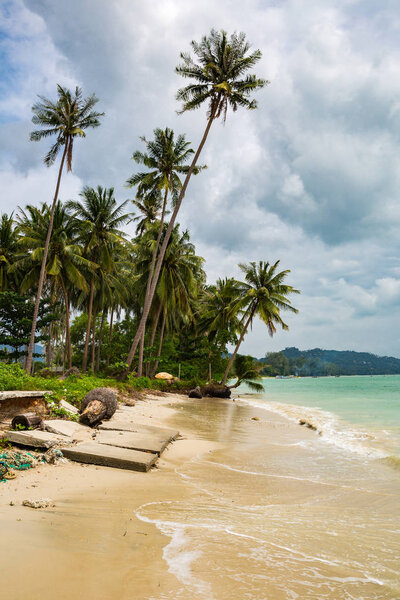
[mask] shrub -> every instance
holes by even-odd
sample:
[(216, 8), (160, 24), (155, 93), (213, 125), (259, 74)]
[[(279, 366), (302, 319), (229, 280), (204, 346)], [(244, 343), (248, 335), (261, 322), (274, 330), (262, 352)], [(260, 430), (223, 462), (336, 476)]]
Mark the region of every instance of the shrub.
[(33, 381), (33, 378), (27, 375), (20, 363), (11, 363), (13, 364), (0, 363), (0, 391), (19, 390), (23, 389)]

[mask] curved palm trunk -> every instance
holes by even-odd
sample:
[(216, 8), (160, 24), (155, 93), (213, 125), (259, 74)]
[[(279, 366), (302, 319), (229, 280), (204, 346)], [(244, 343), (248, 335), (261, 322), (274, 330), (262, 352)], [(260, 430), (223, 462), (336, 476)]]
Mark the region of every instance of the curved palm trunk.
[[(161, 302), (160, 302), (156, 315), (153, 326), (151, 336), (150, 343), (150, 347), (153, 347), (155, 339), (155, 337), (161, 313), (162, 306)], [(150, 371), (151, 361), (150, 359), (146, 364), (146, 376), (150, 376)], [(150, 358), (151, 360), (152, 351), (150, 351)]]
[(151, 376), (153, 379), (157, 371), (159, 363), (159, 359), (161, 355), (162, 348), (166, 322), (166, 311), (164, 311), (163, 317), (160, 334), (159, 347), (158, 345), (157, 359), (151, 373)]
[(64, 297), (65, 308), (66, 316), (65, 315), (66, 321), (65, 331), (66, 339), (66, 349), (68, 369), (71, 369), (72, 365), (72, 354), (70, 332), (70, 306), (69, 297), (64, 282), (61, 278), (61, 285)]
[(91, 286), (90, 290), (90, 294), (88, 310), (88, 320), (86, 332), (85, 344), (83, 358), (82, 367), (82, 371), (85, 373), (87, 369), (88, 352), (89, 346), (91, 326), (91, 322), (93, 306), (94, 290), (94, 276), (92, 276)]
[[(163, 229), (165, 215), (167, 202), (168, 192), (168, 187), (165, 191), (162, 212), (158, 234), (155, 246), (153, 252), (152, 259), (150, 267), (149, 275), (146, 287), (145, 304), (148, 300), (150, 293), (153, 276), (154, 268), (157, 256), (161, 238)], [(138, 376), (142, 376), (143, 366), (143, 354), (144, 348), (145, 328), (145, 324), (143, 328), (143, 333), (140, 342), (139, 352), (138, 371)], [(151, 308), (151, 301), (150, 306)]]
[(183, 185), (169, 223), (159, 254), (149, 294), (145, 301), (141, 320), (134, 338), (127, 360), (128, 368), (122, 376), (124, 379), (127, 375), (142, 334), (145, 329), (147, 319), (156, 288), (166, 250), (175, 222), (178, 213), (187, 189), (188, 184), (201, 152), (207, 139), (209, 132), (217, 111), (218, 103), (215, 103), (207, 123), (207, 125), (201, 141), (191, 164)]
[(50, 214), (50, 220), (46, 238), (40, 273), (37, 293), (32, 321), (32, 325), (28, 349), (28, 353), (25, 364), (25, 369), (28, 374), (30, 374), (32, 367), (32, 362), (34, 350), (36, 329), (39, 310), (40, 301), (45, 278), (45, 272), (49, 247), (53, 226), (55, 206), (57, 202), (63, 168), (68, 146), (68, 140), (66, 140), (64, 150), (59, 169), (56, 187)]
[(226, 369), (221, 383), (225, 386), (230, 371), (232, 367), (234, 360), (238, 352), (240, 346), (247, 331), (249, 325), (255, 314), (256, 307), (254, 307), (251, 312), (249, 317), (245, 324), (238, 341), (236, 346), (234, 352), (229, 361)]
[(137, 374), (138, 377), (141, 377), (143, 373), (143, 357), (144, 347), (145, 335), (145, 331), (144, 329), (140, 340), (139, 349), (138, 367)]

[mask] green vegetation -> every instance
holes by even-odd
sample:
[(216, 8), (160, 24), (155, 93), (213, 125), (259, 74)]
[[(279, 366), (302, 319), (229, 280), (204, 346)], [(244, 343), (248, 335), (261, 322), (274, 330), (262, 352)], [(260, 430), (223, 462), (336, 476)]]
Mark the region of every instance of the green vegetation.
[[(50, 167), (62, 150), (53, 204), (28, 205), (15, 216), (3, 215), (0, 225), (0, 308), (9, 313), (9, 333), (0, 331), (4, 360), (11, 364), (26, 355), (25, 376), (18, 365), (0, 365), (0, 389), (43, 389), (51, 391), (56, 401), (63, 397), (75, 404), (93, 387), (108, 385), (122, 389), (187, 389), (205, 381), (227, 381), (233, 369), (239, 381), (252, 381), (257, 387), (258, 369), (252, 358), (238, 355), (241, 343), (255, 317), (260, 317), (272, 335), (277, 324), (287, 329), (280, 311), (296, 311), (287, 296), (298, 291), (285, 283), (289, 270), (278, 272), (279, 261), (241, 264), (244, 281), (228, 277), (208, 286), (203, 258), (199, 256), (187, 230), (183, 230), (176, 219), (192, 175), (204, 176), (205, 165), (199, 165), (199, 157), (214, 121), (242, 108), (253, 110), (258, 106), (252, 95), (268, 83), (251, 72), (262, 56), (259, 50), (251, 51), (246, 35), (213, 30), (199, 42), (191, 42), (193, 56), (183, 52), (176, 73), (190, 82), (176, 93), (183, 113), (206, 106), (207, 112), (204, 133), (195, 152), (184, 134), (176, 134), (169, 128), (154, 128), (152, 139), (140, 138), (146, 149), (134, 151), (132, 159), (141, 168), (127, 179), (127, 187), (134, 190), (132, 201), (117, 202), (113, 187), (84, 187), (79, 197), (62, 204), (58, 198), (64, 166), (71, 171), (73, 144), (77, 137), (85, 137), (86, 128), (99, 127), (102, 114), (94, 111), (98, 99), (93, 95), (85, 99), (78, 87), (74, 93), (58, 85), (56, 102), (43, 98), (33, 106), (33, 123), (40, 128), (31, 134), (32, 141), (54, 136), (55, 140), (43, 161)], [(62, 381), (55, 378), (31, 377), (34, 341), (45, 341), (44, 361), (47, 368), (58, 368), (58, 375), (75, 365), (85, 375), (80, 378), (70, 377)], [(159, 370), (169, 372), (180, 380), (171, 386), (153, 378)], [(136, 220), (136, 235), (129, 240), (122, 227)], [(228, 343), (236, 347), (232, 357), (228, 358)], [(43, 364), (34, 365), (38, 371)]]
[(400, 359), (392, 357), (381, 357), (368, 353), (349, 351), (323, 350), (319, 348), (303, 351), (293, 347), (274, 353), (268, 353), (260, 362), (265, 365), (262, 370), (262, 374), (267, 376), (286, 375), (314, 376), (359, 375), (400, 374)]

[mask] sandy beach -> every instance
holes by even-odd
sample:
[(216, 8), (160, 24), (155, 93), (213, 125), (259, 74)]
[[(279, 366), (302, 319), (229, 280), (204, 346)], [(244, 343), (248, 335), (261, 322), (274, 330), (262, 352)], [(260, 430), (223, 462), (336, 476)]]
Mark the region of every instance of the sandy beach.
[[(238, 599), (248, 598), (253, 600), (370, 598), (391, 599), (398, 598), (399, 517), (396, 508), (400, 487), (397, 473), (385, 465), (342, 454), (323, 442), (315, 432), (295, 424), (281, 416), (236, 400), (191, 400), (172, 393), (166, 397), (150, 397), (134, 406), (137, 422), (178, 428), (182, 437), (168, 447), (156, 467), (146, 474), (72, 463), (48, 466), (21, 473), (16, 480), (0, 486), (0, 508), (2, 593), (11, 600), (56, 598), (62, 600), (75, 597), (87, 600)], [(52, 498), (55, 507), (36, 510), (20, 505), (26, 499)]]

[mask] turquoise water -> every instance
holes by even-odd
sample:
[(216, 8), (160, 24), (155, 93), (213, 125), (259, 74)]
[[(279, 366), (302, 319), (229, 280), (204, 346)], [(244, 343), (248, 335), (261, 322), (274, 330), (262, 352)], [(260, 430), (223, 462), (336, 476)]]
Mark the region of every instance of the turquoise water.
[(258, 402), (266, 402), (269, 407), (290, 417), (298, 419), (302, 417), (302, 409), (294, 407), (307, 407), (306, 415), (316, 418), (318, 427), (325, 434), (331, 433), (334, 428), (336, 435), (340, 425), (352, 435), (358, 432), (360, 438), (363, 432), (374, 436), (373, 442), (376, 448), (381, 443), (384, 448), (400, 455), (400, 375), (389, 376), (364, 376), (276, 379), (266, 378), (262, 380), (266, 392), (252, 395), (245, 385), (237, 389), (241, 395)]

